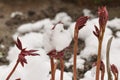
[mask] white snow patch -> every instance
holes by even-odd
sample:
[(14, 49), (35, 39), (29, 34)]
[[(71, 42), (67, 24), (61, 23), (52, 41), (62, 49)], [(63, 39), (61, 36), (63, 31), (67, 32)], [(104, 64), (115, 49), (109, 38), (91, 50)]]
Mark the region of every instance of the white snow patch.
[(16, 11), (17, 12), (12, 12), (11, 14), (11, 18), (13, 18), (18, 15), (22, 16), (24, 14), (22, 12)]
[(84, 16), (89, 16), (90, 18), (94, 18), (95, 17), (91, 12), (89, 9), (83, 9), (83, 12)]

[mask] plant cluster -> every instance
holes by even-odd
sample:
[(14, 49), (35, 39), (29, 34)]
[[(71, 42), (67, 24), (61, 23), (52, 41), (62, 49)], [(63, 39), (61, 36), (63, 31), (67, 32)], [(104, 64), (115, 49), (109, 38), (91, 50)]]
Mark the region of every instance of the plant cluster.
[[(98, 10), (99, 22), (99, 26), (98, 28), (95, 24), (94, 28), (95, 26), (95, 31), (93, 31), (93, 33), (96, 37), (98, 41), (98, 55), (96, 65), (96, 76), (95, 80), (99, 80), (100, 78), (100, 73), (101, 75), (101, 80), (104, 80), (105, 68), (104, 62), (101, 59), (102, 41), (103, 43), (104, 36), (106, 25), (108, 18), (108, 12), (106, 8), (107, 7), (100, 7)], [(62, 49), (64, 50), (59, 51), (58, 51), (54, 49), (48, 52), (47, 55), (48, 55), (50, 59), (51, 69), (51, 80), (55, 80), (55, 73), (58, 63), (56, 62), (60, 61), (61, 72), (60, 76), (60, 80), (63, 80), (64, 65), (64, 61), (63, 57), (64, 55), (64, 51), (66, 48)], [(73, 80), (77, 80), (77, 75), (76, 66), (77, 58), (76, 60), (78, 49), (78, 36), (79, 30), (83, 28), (84, 27), (86, 23), (89, 18), (88, 16), (83, 16), (79, 18), (78, 18), (75, 25), (74, 36), (74, 49), (73, 54), (74, 52), (73, 67)], [(39, 56), (39, 54), (35, 53), (37, 50), (27, 50), (27, 49), (22, 47), (22, 44), (19, 38), (17, 38), (17, 42), (15, 43), (17, 47), (21, 52), (19, 53), (18, 58), (15, 65), (12, 70), (7, 77), (6, 80), (9, 80), (12, 75), (17, 67), (19, 63), (24, 67), (24, 64), (27, 64), (27, 60), (26, 60), (25, 56)], [(118, 75), (119, 73), (117, 68), (114, 64), (110, 65), (109, 59), (109, 55), (111, 43), (112, 41), (112, 36), (108, 41), (106, 51), (106, 65), (108, 77), (108, 80), (113, 80), (113, 76), (114, 76), (114, 80), (118, 80)], [(54, 30), (56, 26), (55, 26), (51, 29)], [(20, 78), (19, 78), (15, 80), (20, 80)]]

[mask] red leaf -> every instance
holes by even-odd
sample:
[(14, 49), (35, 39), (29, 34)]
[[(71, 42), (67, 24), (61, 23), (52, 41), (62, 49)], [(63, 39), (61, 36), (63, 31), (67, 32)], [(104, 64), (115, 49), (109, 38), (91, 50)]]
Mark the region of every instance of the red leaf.
[(93, 32), (93, 33), (98, 39), (99, 35), (94, 31)]
[(106, 24), (108, 19), (108, 12), (105, 6), (103, 7), (98, 8), (99, 23), (100, 27), (105, 27)]
[(19, 53), (19, 57), (18, 60), (24, 68), (24, 63), (28, 64), (27, 63), (27, 60), (26, 60), (24, 55), (20, 54)]
[(59, 51), (61, 52), (58, 52), (56, 57), (59, 58), (63, 58), (64, 54), (64, 51)]
[(22, 48), (22, 44), (19, 38), (17, 38), (17, 40), (16, 44), (17, 48), (21, 50), (21, 51), (18, 57), (18, 61), (20, 62), (23, 67), (24, 67), (24, 64), (27, 64), (27, 59), (26, 61), (25, 56), (36, 56), (40, 54), (34, 53), (35, 52), (39, 50), (26, 50), (26, 48)]
[(113, 73), (113, 74), (117, 73), (118, 75), (118, 71), (117, 67), (113, 64), (111, 66), (111, 70)]
[(56, 57), (56, 50), (54, 50), (50, 51), (47, 55), (49, 55), (51, 57)]
[(37, 51), (39, 50), (29, 50), (27, 51), (32, 53)]
[(17, 42), (15, 42), (16, 45), (18, 49), (22, 50), (22, 44), (19, 38), (17, 36)]
[(35, 53), (31, 53), (28, 55), (35, 56), (39, 56), (40, 54)]
[(94, 25), (95, 29), (95, 30), (99, 35), (100, 31), (96, 25)]
[(89, 17), (87, 16), (83, 16), (79, 18), (78, 18), (76, 22), (76, 25), (74, 26), (78, 27), (78, 31), (79, 30), (84, 26), (87, 21)]

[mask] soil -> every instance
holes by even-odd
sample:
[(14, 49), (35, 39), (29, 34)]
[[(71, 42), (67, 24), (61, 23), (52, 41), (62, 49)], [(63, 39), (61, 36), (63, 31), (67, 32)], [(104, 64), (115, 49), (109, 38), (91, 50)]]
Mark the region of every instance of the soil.
[[(41, 19), (46, 18), (48, 17), (52, 19), (57, 14), (55, 13), (63, 12), (67, 12), (72, 18), (74, 22), (78, 17), (83, 15), (82, 10), (85, 8), (87, 8), (91, 10), (92, 12), (92, 14), (97, 15), (97, 7), (101, 4), (92, 4), (92, 2), (91, 1), (89, 5), (88, 3), (90, 2), (84, 2), (87, 0), (81, 0), (81, 2), (78, 0), (44, 0), (34, 0), (34, 4), (32, 0), (12, 0), (14, 1), (8, 0), (0, 0), (0, 44), (4, 45), (5, 47), (0, 46), (0, 54), (2, 53), (4, 57), (0, 58), (0, 65), (7, 64), (9, 64), (9, 62), (10, 61), (6, 60), (7, 53), (9, 49), (10, 46), (14, 45), (14, 40), (13, 42), (12, 36), (16, 31), (17, 27), (22, 24), (25, 23), (30, 22), (34, 22)], [(109, 14), (109, 19), (113, 19), (115, 17), (120, 17), (120, 7), (119, 3), (115, 2), (116, 3), (107, 4), (106, 2), (108, 8)], [(92, 63), (96, 61), (96, 55), (93, 55), (91, 59), (91, 61), (86, 61), (85, 65), (85, 69), (83, 70), (78, 69), (78, 73), (84, 73), (79, 75), (78, 79), (79, 78), (83, 77), (85, 72), (91, 67)], [(18, 11), (19, 11), (23, 13), (25, 15), (21, 16), (17, 16), (13, 18), (10, 17), (11, 13)], [(67, 51), (65, 57), (64, 57), (67, 62), (70, 58), (72, 56), (67, 54), (67, 53), (71, 52), (72, 46), (71, 49)], [(80, 40), (80, 44), (82, 42), (81, 46), (79, 46), (79, 51), (83, 49), (85, 45), (83, 41)], [(71, 65), (69, 69), (65, 68), (65, 71), (72, 71)], [(72, 42), (71, 46), (73, 44)]]

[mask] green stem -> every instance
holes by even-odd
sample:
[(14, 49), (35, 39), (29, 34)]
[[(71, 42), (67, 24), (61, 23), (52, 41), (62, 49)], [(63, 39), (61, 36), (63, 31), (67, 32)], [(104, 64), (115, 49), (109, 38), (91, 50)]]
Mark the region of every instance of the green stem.
[(12, 75), (17, 67), (19, 63), (18, 59), (15, 65), (12, 70), (7, 77), (6, 80), (9, 80)]

